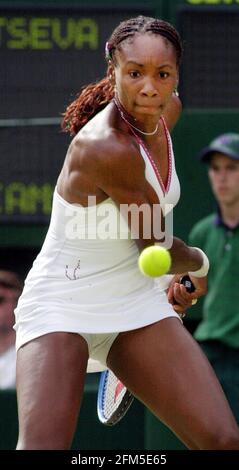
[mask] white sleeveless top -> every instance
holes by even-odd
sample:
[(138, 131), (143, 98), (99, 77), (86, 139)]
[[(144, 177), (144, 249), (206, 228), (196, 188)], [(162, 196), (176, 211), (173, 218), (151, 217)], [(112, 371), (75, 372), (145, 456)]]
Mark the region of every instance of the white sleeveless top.
[[(24, 289), (15, 311), (16, 319), (15, 330), (21, 329), (21, 343), (24, 335), (24, 328), (34, 328), (34, 322), (38, 324), (38, 329), (44, 329), (46, 324), (59, 330), (62, 325), (63, 330), (91, 333), (102, 333), (126, 331), (138, 328), (157, 321), (162, 310), (172, 316), (172, 307), (168, 302), (164, 291), (168, 276), (162, 276), (157, 286), (152, 278), (145, 277), (140, 272), (137, 264), (139, 253), (135, 241), (130, 238), (130, 233), (114, 202), (109, 198), (100, 204), (86, 207), (66, 202), (55, 188), (50, 226), (41, 251), (34, 262), (25, 282)], [(171, 138), (165, 127), (168, 145), (169, 170), (167, 188), (164, 187), (152, 161), (141, 141), (139, 141), (140, 152), (145, 162), (145, 177), (154, 189), (163, 207), (175, 206), (180, 196), (180, 187), (175, 168)], [(29, 338), (29, 332), (25, 335)]]

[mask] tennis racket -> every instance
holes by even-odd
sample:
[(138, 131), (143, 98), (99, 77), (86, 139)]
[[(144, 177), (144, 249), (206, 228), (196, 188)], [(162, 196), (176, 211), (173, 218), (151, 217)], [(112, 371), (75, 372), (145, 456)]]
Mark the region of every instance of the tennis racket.
[(133, 396), (120, 380), (116, 377), (112, 371), (108, 370), (101, 373), (98, 391), (97, 403), (97, 407), (98, 417), (101, 423), (105, 425), (112, 426), (118, 423), (124, 416), (128, 410), (132, 403), (134, 398)]
[[(105, 425), (112, 426), (118, 423), (124, 416), (133, 402), (134, 397), (128, 389), (124, 385), (114, 374), (111, 370), (107, 370), (101, 373), (99, 385), (98, 390), (97, 405), (97, 409), (98, 417), (101, 423)], [(189, 293), (194, 292), (195, 288), (189, 276), (184, 276), (180, 281), (186, 288)]]

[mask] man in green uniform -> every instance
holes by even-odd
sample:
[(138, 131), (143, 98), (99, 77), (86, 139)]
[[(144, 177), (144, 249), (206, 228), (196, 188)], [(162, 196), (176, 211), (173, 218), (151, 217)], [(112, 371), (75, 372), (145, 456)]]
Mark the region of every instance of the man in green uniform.
[(202, 318), (194, 334), (210, 361), (219, 379), (236, 418), (239, 424), (239, 134), (231, 133), (221, 135), (212, 141), (207, 148), (203, 149), (200, 155), (201, 160), (207, 164), (209, 179), (218, 207), (216, 212), (199, 221), (192, 229), (189, 238), (190, 245), (200, 247), (207, 255), (210, 261), (210, 268), (208, 278), (208, 292), (203, 305)]

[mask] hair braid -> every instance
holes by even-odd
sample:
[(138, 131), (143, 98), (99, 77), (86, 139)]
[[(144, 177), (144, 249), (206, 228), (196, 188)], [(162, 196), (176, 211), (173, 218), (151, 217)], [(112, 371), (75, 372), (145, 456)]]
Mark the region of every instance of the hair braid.
[(141, 34), (150, 33), (162, 36), (172, 43), (175, 49), (177, 60), (177, 64), (179, 65), (181, 60), (183, 48), (181, 39), (179, 34), (175, 28), (169, 23), (163, 20), (149, 17), (142, 16), (138, 16), (138, 17), (127, 20), (119, 24), (119, 25), (113, 32), (108, 42), (108, 50), (110, 57), (113, 61), (115, 58), (115, 52), (119, 47), (120, 43), (128, 39), (133, 38), (137, 34)]
[(113, 87), (108, 77), (104, 77), (100, 82), (90, 84), (82, 89), (79, 95), (67, 108), (64, 114), (63, 113), (64, 118), (62, 123), (62, 127), (65, 132), (70, 132), (71, 135), (75, 135), (89, 120), (91, 118), (107, 105), (112, 99), (114, 95)]

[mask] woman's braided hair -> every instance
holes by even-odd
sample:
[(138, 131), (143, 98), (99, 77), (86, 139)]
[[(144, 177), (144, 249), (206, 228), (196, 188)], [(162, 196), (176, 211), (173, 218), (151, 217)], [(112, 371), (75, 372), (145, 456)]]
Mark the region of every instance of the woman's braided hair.
[[(75, 135), (90, 119), (107, 105), (111, 101), (114, 96), (114, 88), (109, 78), (107, 76), (95, 83), (90, 84), (82, 89), (80, 93), (77, 97), (67, 108), (63, 116), (62, 128), (66, 132), (70, 132), (71, 135)], [(106, 45), (106, 61), (112, 61), (116, 66), (116, 53), (120, 48), (121, 44), (127, 40), (133, 39), (136, 34), (145, 34), (149, 33), (162, 36), (172, 44), (176, 53), (177, 66), (180, 64), (182, 53), (182, 43), (178, 32), (171, 24), (161, 19), (157, 19), (143, 16), (139, 16), (120, 23), (113, 32)]]

